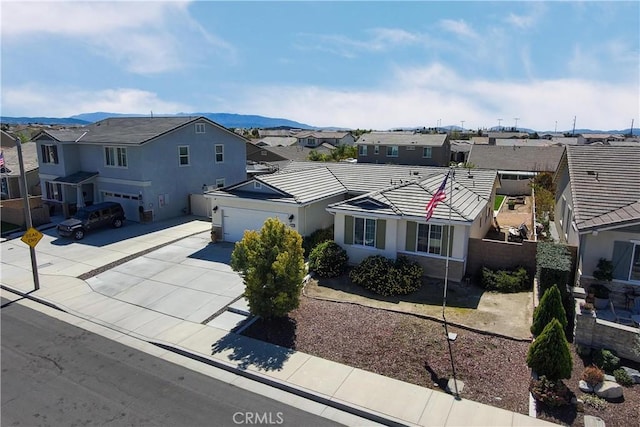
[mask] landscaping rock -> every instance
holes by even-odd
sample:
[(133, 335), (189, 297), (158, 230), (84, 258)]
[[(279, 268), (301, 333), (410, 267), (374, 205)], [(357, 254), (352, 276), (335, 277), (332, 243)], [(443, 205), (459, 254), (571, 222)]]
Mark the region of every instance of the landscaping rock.
[(636, 384), (640, 383), (640, 371), (637, 371), (639, 370), (624, 366), (621, 368), (624, 369), (627, 373), (634, 381)]
[(615, 399), (619, 398), (623, 396), (623, 387), (615, 382), (609, 381), (605, 381), (594, 388), (594, 390), (597, 396), (607, 399)]
[(600, 418), (595, 416), (585, 415), (584, 418), (584, 426), (587, 427), (605, 427), (605, 421)]
[(604, 380), (607, 381), (615, 382), (616, 381), (614, 376), (613, 375), (605, 374), (604, 376)]
[(456, 392), (456, 384), (457, 386), (457, 390), (458, 394), (461, 394), (464, 387), (464, 383), (460, 380), (455, 380), (451, 377), (448, 381), (447, 385), (446, 390), (448, 393), (455, 394)]
[(593, 387), (590, 386), (586, 381), (582, 380), (580, 380), (579, 383), (579, 389), (584, 392), (591, 393), (593, 392)]

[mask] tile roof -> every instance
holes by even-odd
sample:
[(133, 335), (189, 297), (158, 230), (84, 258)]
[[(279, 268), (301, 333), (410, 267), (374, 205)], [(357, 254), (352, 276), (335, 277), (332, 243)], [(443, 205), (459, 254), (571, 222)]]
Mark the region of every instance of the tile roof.
[(622, 146), (567, 146), (566, 157), (569, 173), (573, 200), (575, 223), (580, 232), (605, 226), (624, 225), (628, 223), (640, 221), (640, 147)]
[[(2, 152), (5, 162), (5, 166), (2, 173), (3, 176), (20, 176), (20, 169), (17, 151), (17, 147), (13, 146), (13, 147), (6, 146), (2, 148)], [(23, 157), (23, 162), (25, 173), (39, 168), (37, 152), (37, 144), (33, 142), (26, 142), (21, 145)]]
[(317, 147), (310, 148), (308, 147), (302, 147), (296, 144), (289, 146), (269, 147), (268, 150), (284, 158), (295, 161), (303, 161), (307, 160), (311, 151), (313, 150), (319, 153), (326, 154), (331, 152), (335, 147), (329, 144), (323, 144)]
[(379, 144), (384, 145), (398, 145), (437, 146), (442, 146), (445, 142), (448, 136), (447, 134), (427, 134), (411, 132), (370, 132), (362, 135), (356, 140), (356, 144), (368, 144), (375, 145)]
[(507, 171), (556, 172), (564, 151), (564, 147), (553, 146), (543, 147), (505, 146), (483, 145), (474, 145), (471, 149), (468, 162), (479, 168), (490, 169), (509, 170)]
[(172, 117), (122, 117), (108, 118), (78, 129), (52, 130), (42, 131), (61, 142), (76, 142), (83, 143), (139, 145), (192, 122), (201, 121), (214, 125), (240, 138), (245, 139), (204, 117), (182, 116)]
[(288, 136), (284, 137), (285, 136), (266, 136), (252, 142), (257, 145), (264, 145), (272, 147), (283, 146), (289, 146), (297, 144), (297, 138)]

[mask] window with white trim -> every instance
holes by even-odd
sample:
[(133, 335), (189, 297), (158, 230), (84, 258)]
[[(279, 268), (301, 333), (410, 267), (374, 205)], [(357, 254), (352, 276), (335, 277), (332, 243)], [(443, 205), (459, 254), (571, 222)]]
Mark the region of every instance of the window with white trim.
[(354, 220), (354, 244), (357, 245), (375, 247), (376, 231), (376, 220), (368, 218), (360, 218), (356, 217)]
[(429, 224), (417, 223), (417, 227), (414, 246), (416, 252), (422, 252), (437, 255), (446, 256), (446, 249), (449, 245), (448, 239), (450, 239), (449, 234), (453, 227), (434, 224)]
[(46, 196), (47, 200), (51, 200), (62, 201), (62, 187), (60, 183), (56, 183), (47, 181), (45, 184), (45, 188)]
[(254, 181), (253, 185), (254, 189), (262, 189), (262, 183), (257, 181)]
[(189, 146), (179, 146), (178, 148), (179, 166), (189, 166), (190, 164)]
[(388, 157), (398, 157), (398, 146), (387, 146), (386, 151), (387, 158)]
[(367, 146), (365, 145), (359, 145), (358, 148), (358, 154), (361, 156), (366, 156), (367, 154)]
[(559, 223), (562, 227), (564, 223), (564, 218), (566, 210), (566, 206), (567, 204), (566, 199), (563, 195), (562, 197), (561, 204), (561, 210), (559, 219)]
[(105, 157), (105, 165), (110, 167), (114, 167), (127, 168), (127, 153), (125, 147), (114, 147), (108, 146), (104, 147)]
[(58, 157), (57, 146), (55, 145), (44, 144), (41, 146), (42, 162), (45, 163), (58, 164)]
[(432, 147), (423, 147), (423, 153), (422, 157), (425, 158), (431, 158), (432, 156)]
[(195, 133), (198, 134), (204, 134), (205, 132), (205, 124), (203, 123), (196, 123), (195, 126)]
[(222, 163), (224, 160), (224, 146), (221, 144), (216, 144), (215, 147), (215, 162), (218, 163)]

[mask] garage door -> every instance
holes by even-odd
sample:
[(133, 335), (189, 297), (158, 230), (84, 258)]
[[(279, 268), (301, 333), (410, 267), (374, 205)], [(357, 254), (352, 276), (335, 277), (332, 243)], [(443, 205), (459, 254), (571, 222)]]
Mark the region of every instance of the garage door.
[(222, 213), (224, 241), (231, 242), (236, 242), (242, 239), (245, 230), (254, 230), (259, 231), (262, 227), (267, 218), (274, 217), (279, 218), (283, 223), (288, 224), (288, 214), (267, 211), (251, 210), (232, 208), (225, 208)]
[(103, 195), (103, 201), (115, 202), (120, 203), (123, 207), (125, 214), (127, 220), (136, 222), (140, 222), (140, 216), (138, 208), (139, 204), (137, 196), (133, 196), (125, 194), (114, 193), (110, 193), (105, 192)]

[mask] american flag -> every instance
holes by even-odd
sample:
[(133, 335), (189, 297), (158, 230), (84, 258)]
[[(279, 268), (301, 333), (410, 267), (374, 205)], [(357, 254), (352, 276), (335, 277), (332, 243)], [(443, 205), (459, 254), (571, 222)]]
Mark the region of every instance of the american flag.
[(446, 184), (449, 176), (448, 172), (444, 180), (440, 186), (426, 206), (426, 222), (431, 218), (436, 207), (438, 203), (445, 200), (447, 196), (446, 193)]
[(0, 167), (4, 168), (5, 166), (5, 162), (3, 154), (3, 152), (0, 152)]

